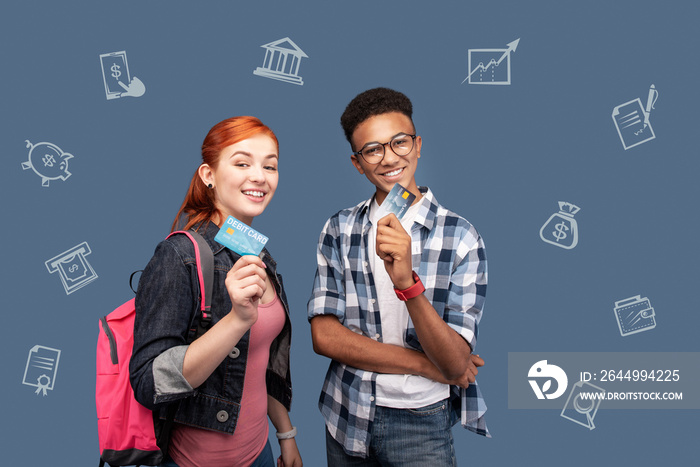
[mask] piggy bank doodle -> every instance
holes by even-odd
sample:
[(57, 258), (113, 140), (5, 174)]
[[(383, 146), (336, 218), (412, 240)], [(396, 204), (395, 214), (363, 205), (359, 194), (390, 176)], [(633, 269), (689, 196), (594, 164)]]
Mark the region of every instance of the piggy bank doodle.
[(26, 140), (26, 146), (29, 150), (28, 160), (21, 163), (23, 170), (32, 169), (42, 180), (42, 186), (48, 187), (51, 180), (56, 180), (60, 179), (65, 181), (71, 174), (68, 170), (68, 160), (75, 157), (68, 153), (64, 153), (59, 147), (51, 143), (43, 142), (32, 145), (29, 140)]

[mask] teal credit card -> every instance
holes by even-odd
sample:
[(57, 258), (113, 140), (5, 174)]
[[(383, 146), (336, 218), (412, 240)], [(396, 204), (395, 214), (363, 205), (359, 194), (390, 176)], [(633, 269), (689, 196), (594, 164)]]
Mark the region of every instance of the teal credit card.
[(231, 216), (229, 216), (215, 237), (215, 241), (241, 255), (259, 255), (262, 250), (268, 241), (268, 237), (258, 232), (251, 227)]
[(380, 218), (392, 213), (400, 220), (416, 198), (416, 196), (397, 183), (396, 183), (391, 190), (379, 208)]

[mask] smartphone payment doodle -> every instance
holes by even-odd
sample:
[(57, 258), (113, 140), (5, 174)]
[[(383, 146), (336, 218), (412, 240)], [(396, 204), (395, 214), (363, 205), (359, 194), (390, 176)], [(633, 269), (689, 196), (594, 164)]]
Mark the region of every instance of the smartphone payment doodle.
[(101, 64), (106, 96), (108, 100), (120, 97), (120, 94), (126, 91), (126, 87), (131, 81), (131, 77), (129, 73), (126, 51), (121, 51), (100, 55)]

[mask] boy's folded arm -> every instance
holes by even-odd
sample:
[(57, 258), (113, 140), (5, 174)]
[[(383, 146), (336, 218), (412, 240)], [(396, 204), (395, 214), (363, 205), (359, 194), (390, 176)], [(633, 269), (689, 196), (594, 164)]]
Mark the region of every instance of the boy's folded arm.
[(438, 375), (438, 371), (426, 356), (421, 352), (389, 344), (382, 343), (346, 328), (335, 315), (317, 315), (310, 320), (314, 352), (353, 367), (364, 370), (387, 374), (410, 374), (423, 376), (433, 379)]
[(423, 351), (442, 374), (446, 380), (455, 380), (464, 374), (471, 365), (471, 348), (465, 339), (447, 324), (437, 313), (424, 294), (422, 294), (407, 301), (406, 304)]
[(446, 303), (440, 317), (425, 295), (421, 295), (406, 302), (419, 341), (424, 352), (448, 380), (463, 380), (465, 373), (471, 380), (476, 375), (478, 366), (483, 365), (483, 360), (476, 356), (477, 365), (472, 351), (476, 343), (476, 333), (477, 325), (482, 313), (487, 279), (485, 254), (483, 241), (474, 228), (470, 227), (457, 246), (455, 264), (451, 274)]

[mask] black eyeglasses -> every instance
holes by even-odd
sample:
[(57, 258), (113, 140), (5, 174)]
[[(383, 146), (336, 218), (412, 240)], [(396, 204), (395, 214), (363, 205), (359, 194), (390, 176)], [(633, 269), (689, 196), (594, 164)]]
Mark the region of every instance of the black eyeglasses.
[(388, 143), (368, 143), (363, 148), (358, 151), (353, 153), (353, 155), (360, 156), (369, 164), (375, 165), (381, 162), (385, 155), (385, 146), (389, 145), (393, 152), (398, 156), (402, 157), (406, 156), (412, 151), (416, 137), (416, 135), (400, 134), (393, 137)]

